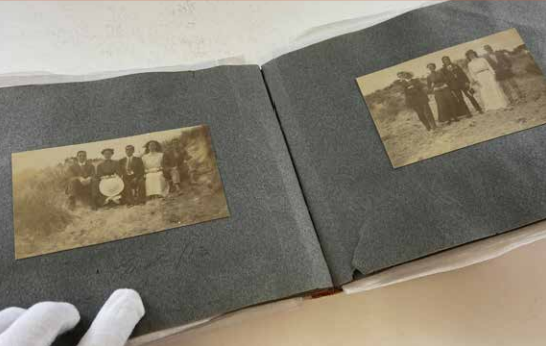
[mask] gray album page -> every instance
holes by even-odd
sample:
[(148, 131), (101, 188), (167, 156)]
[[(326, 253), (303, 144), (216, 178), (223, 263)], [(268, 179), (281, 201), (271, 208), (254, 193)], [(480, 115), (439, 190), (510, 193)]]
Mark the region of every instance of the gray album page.
[[(439, 4), (414, 11), (367, 29), (331, 39), (279, 57), (263, 66), (263, 71), (295, 164), (309, 209), (335, 283), (342, 284), (350, 281), (357, 275), (366, 275), (447, 249), (518, 228), (546, 217), (546, 171), (545, 128), (546, 90), (542, 71), (546, 65), (546, 4), (542, 2), (456, 2)], [(455, 88), (446, 75), (454, 73), (449, 63), (446, 73), (442, 64), (445, 55), (470, 79)]]
[[(28, 307), (39, 301), (66, 301), (74, 304), (82, 315), (82, 321), (76, 330), (57, 342), (73, 345), (87, 328), (101, 306), (116, 288), (133, 288), (141, 294), (147, 313), (136, 329), (135, 336), (167, 328), (249, 306), (332, 286), (331, 279), (259, 68), (255, 66), (225, 66), (190, 72), (145, 73), (89, 82), (0, 88), (0, 144), (3, 149), (0, 158), (1, 187), (0, 230), (0, 309), (12, 306)], [(80, 179), (49, 200), (42, 193), (60, 180), (43, 172), (56, 172), (66, 164), (69, 171), (82, 154), (74, 151), (73, 156), (44, 170), (32, 170), (36, 166), (65, 153), (67, 148), (87, 149), (87, 158), (108, 159), (111, 154), (122, 155), (125, 144), (137, 144), (146, 138), (158, 141), (145, 147), (155, 154), (143, 159), (145, 165), (153, 165), (161, 140), (175, 135), (182, 130), (182, 138), (203, 139), (202, 152), (207, 152), (210, 160), (201, 162), (198, 175), (190, 188), (172, 191), (167, 198), (150, 198), (144, 206), (138, 203), (125, 205), (116, 198), (119, 179), (112, 179), (99, 190), (103, 194), (98, 209), (72, 204), (63, 205), (58, 199), (73, 192), (84, 191), (90, 180)], [(48, 224), (57, 220), (70, 207), (71, 227), (80, 227), (78, 220), (104, 222), (105, 214), (129, 224), (141, 217), (142, 226), (157, 217), (158, 223), (147, 235), (120, 235), (115, 242), (106, 234), (100, 244), (91, 245), (94, 232), (118, 232), (117, 227), (98, 229), (93, 224), (77, 233), (78, 239), (91, 240), (60, 247), (50, 244), (43, 248), (32, 247), (36, 239), (65, 241)], [(16, 215), (25, 215), (21, 222), (42, 225), (22, 237), (19, 256), (15, 253), (12, 188), (19, 198), (26, 198), (27, 203), (16, 209)], [(208, 210), (207, 199), (199, 199), (194, 189), (206, 171), (207, 163), (216, 180), (208, 183), (217, 187), (217, 211)], [(159, 172), (146, 170), (146, 191), (160, 197), (166, 182)], [(103, 165), (98, 161), (97, 171), (110, 180), (116, 165), (111, 161)], [(188, 161), (193, 165), (200, 154), (199, 144), (194, 144)], [(12, 170), (26, 168), (17, 176), (17, 189), (12, 186)], [(172, 210), (190, 214), (188, 219), (181, 223)], [(185, 209), (185, 205), (205, 211), (203, 217)], [(99, 148), (95, 142), (120, 138), (105, 146)], [(150, 218), (130, 212), (144, 207)], [(12, 168), (12, 154), (56, 147), (62, 148), (14, 155)], [(174, 227), (165, 221), (179, 222), (184, 227)], [(167, 211), (172, 220), (161, 219)], [(47, 229), (49, 238), (39, 234)]]

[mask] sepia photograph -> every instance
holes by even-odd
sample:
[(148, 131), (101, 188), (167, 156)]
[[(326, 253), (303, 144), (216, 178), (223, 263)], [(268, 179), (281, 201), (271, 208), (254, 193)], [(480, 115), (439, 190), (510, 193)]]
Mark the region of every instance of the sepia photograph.
[(397, 168), (495, 138), (546, 124), (546, 82), (543, 74), (517, 31), (511, 29), (445, 49), (357, 78), (358, 84), (393, 167)]
[(212, 146), (209, 127), (203, 125), (97, 142), (23, 152), (12, 154), (15, 257), (19, 259), (148, 234), (172, 228), (228, 217), (229, 213), (225, 195)]

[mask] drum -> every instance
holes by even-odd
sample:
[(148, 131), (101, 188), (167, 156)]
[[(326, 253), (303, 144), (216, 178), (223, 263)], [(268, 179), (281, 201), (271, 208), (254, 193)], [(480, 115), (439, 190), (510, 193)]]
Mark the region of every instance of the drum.
[(113, 197), (119, 195), (123, 191), (124, 187), (124, 182), (120, 177), (116, 176), (102, 178), (99, 184), (99, 190), (101, 194), (107, 197)]

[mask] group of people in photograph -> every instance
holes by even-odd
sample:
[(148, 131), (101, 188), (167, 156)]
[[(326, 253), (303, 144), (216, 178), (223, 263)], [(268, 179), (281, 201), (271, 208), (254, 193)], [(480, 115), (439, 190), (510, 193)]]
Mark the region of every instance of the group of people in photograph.
[(145, 146), (145, 152), (141, 157), (135, 156), (135, 149), (133, 145), (126, 145), (125, 150), (125, 157), (119, 160), (113, 160), (114, 149), (106, 148), (101, 151), (103, 160), (96, 166), (88, 160), (86, 151), (78, 151), (74, 162), (70, 163), (67, 168), (68, 182), (66, 190), (70, 209), (75, 209), (77, 200), (87, 200), (93, 209), (109, 204), (108, 203), (133, 205), (146, 203), (148, 199), (165, 197), (172, 193), (180, 193), (182, 181), (189, 178), (187, 163), (187, 154), (179, 140), (175, 139), (171, 142), (167, 151), (163, 152), (161, 144), (154, 140), (148, 142)]
[[(485, 54), (480, 57), (475, 50), (467, 50), (466, 55), (469, 77), (462, 67), (452, 62), (450, 57), (446, 56), (442, 57), (442, 66), (439, 70), (434, 62), (427, 64), (428, 74), (426, 87), (410, 72), (400, 71), (397, 75), (403, 88), (407, 106), (415, 112), (427, 131), (435, 131), (438, 127), (437, 122), (450, 124), (458, 121), (462, 117), (470, 117), (474, 115), (467, 105), (466, 98), (477, 113), (481, 114), (485, 111), (503, 109), (524, 100), (524, 95), (515, 80), (510, 59), (504, 51), (494, 51), (491, 46), (487, 45), (483, 47)], [(437, 107), (437, 120), (435, 119), (429, 103), (429, 94), (433, 94)], [(481, 100), (481, 105), (476, 98), (478, 93)]]

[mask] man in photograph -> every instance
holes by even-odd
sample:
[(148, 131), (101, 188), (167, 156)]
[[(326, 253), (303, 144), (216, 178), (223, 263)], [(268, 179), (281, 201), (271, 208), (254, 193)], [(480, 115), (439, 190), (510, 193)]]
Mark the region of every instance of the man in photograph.
[(469, 109), (466, 104), (464, 97), (466, 97), (471, 103), (476, 111), (481, 114), (483, 112), (481, 107), (473, 95), (470, 86), (470, 79), (459, 65), (452, 63), (451, 58), (445, 55), (442, 59), (443, 66), (442, 71), (445, 75), (447, 83), (449, 87), (457, 99), (460, 107), (459, 115), (465, 115), (468, 117), (473, 117)]
[(77, 199), (83, 200), (89, 202), (92, 208), (96, 208), (95, 200), (95, 196), (93, 188), (93, 183), (95, 175), (95, 168), (87, 159), (87, 153), (84, 151), (77, 151), (76, 162), (71, 163), (68, 169), (68, 184), (66, 190), (69, 200), (69, 207), (71, 210), (75, 209)]
[(524, 99), (524, 95), (515, 80), (515, 75), (512, 70), (512, 64), (510, 60), (503, 51), (494, 51), (490, 45), (485, 45), (484, 49), (486, 53), (484, 57), (489, 62), (495, 73), (495, 78), (499, 83), (510, 104), (513, 104)]
[(125, 203), (131, 205), (144, 202), (145, 198), (144, 175), (145, 172), (143, 163), (141, 158), (134, 156), (135, 149), (133, 145), (127, 145), (125, 149), (126, 157), (125, 157), (119, 161), (121, 176), (124, 182), (123, 201)]
[(414, 78), (412, 73), (403, 71), (396, 73), (399, 79), (404, 91), (406, 106), (414, 111), (417, 115), (419, 119), (426, 129), (427, 131), (436, 130), (437, 126), (431, 109), (429, 103), (429, 99), (427, 94), (424, 90), (424, 87), (420, 81)]

